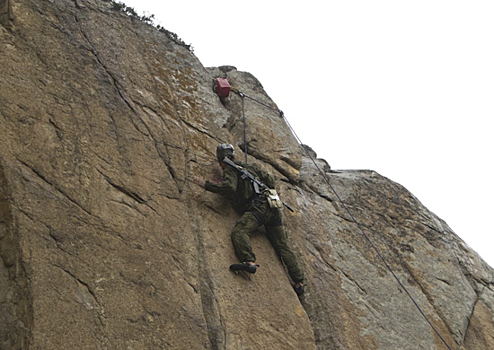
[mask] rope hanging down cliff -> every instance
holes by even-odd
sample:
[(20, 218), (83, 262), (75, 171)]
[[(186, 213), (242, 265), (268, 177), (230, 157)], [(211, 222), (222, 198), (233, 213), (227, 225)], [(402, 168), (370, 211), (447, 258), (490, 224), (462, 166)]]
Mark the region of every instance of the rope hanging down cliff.
[(439, 332), (433, 325), (417, 302), (410, 293), (397, 276), (391, 267), (367, 234), (361, 225), (356, 219), (330, 182), (325, 172), (319, 167), (314, 158), (303, 145), (300, 139), (290, 124), (282, 111), (272, 107), (256, 99), (246, 95), (241, 91), (232, 88), (232, 91), (236, 92), (242, 99), (242, 107), (244, 126), (244, 143), (246, 158), (247, 156), (247, 148), (244, 105), (244, 99), (247, 98), (275, 112), (279, 113), (280, 117), (284, 119), (285, 122), (295, 137), (324, 179), (324, 180), (328, 186), (335, 195), (361, 233), (371, 246), (385, 266), (396, 280), (399, 285), (406, 294), (423, 317), (435, 333), (449, 350), (453, 350)]

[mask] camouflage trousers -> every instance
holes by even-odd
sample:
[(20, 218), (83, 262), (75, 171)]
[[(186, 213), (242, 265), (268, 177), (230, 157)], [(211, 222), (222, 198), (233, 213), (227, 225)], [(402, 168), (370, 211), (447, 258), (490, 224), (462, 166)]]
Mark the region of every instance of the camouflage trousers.
[(256, 258), (251, 246), (250, 239), (251, 234), (257, 230), (261, 225), (265, 226), (267, 238), (268, 238), (275, 251), (285, 265), (292, 280), (296, 283), (304, 280), (304, 273), (296, 256), (288, 244), (288, 240), (282, 222), (281, 210), (269, 208), (268, 202), (259, 202), (241, 216), (237, 222), (231, 234), (233, 244), (237, 258), (241, 261), (250, 261), (254, 262)]

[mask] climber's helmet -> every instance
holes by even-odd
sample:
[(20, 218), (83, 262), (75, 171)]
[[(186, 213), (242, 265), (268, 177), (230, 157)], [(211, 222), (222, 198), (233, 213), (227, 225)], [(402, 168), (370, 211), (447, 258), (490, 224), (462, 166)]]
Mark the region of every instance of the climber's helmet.
[(235, 155), (235, 153), (233, 145), (226, 143), (222, 143), (224, 144), (219, 144), (217, 147), (216, 153), (218, 161), (221, 163), (225, 157), (227, 157), (231, 159), (234, 159)]

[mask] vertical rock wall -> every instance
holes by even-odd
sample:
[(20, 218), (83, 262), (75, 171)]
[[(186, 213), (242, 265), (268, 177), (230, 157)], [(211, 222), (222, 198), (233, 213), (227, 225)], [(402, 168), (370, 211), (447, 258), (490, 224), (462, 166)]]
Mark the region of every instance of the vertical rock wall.
[(7, 349), (28, 348), (32, 338), (30, 332), (32, 325), (32, 298), (28, 280), (28, 274), (29, 265), (24, 259), (18, 232), (17, 218), (13, 216), (11, 187), (7, 179), (9, 170), (8, 166), (0, 157), (0, 326), (0, 349)]
[[(299, 146), (259, 81), (250, 74), (228, 67), (206, 69), (178, 38), (122, 13), (114, 3), (106, 1), (18, 0), (0, 2), (0, 127), (0, 341), (1, 349), (395, 349), (446, 349), (370, 247), (347, 212)], [(334, 187), (450, 346), (476, 350), (494, 347), (494, 272), (445, 225), (403, 187), (372, 171), (331, 171), (324, 160), (318, 160)], [(242, 159), (243, 135), (241, 100), (235, 93), (222, 102), (212, 90), (213, 77), (226, 77), (235, 88), (271, 107), (246, 102), (249, 159), (276, 175), (282, 198), (296, 210), (284, 216), (289, 238), (307, 271), (307, 293), (297, 299), (284, 268), (261, 229), (251, 238), (261, 268), (250, 278), (232, 274), (227, 268), (235, 259), (229, 235), (237, 217), (226, 201), (194, 184), (194, 177), (213, 178), (221, 175), (214, 154), (218, 142), (233, 143)]]
[(4, 27), (6, 29), (10, 29), (12, 26), (13, 18), (11, 4), (10, 0), (0, 0), (0, 25)]

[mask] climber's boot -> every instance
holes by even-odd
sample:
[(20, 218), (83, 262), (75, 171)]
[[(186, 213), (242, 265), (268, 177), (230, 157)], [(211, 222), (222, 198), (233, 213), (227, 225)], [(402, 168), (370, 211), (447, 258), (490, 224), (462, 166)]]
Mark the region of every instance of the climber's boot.
[(235, 271), (245, 271), (253, 274), (254, 273), (256, 272), (257, 268), (259, 265), (248, 263), (250, 262), (241, 262), (243, 263), (238, 263), (230, 265), (230, 270)]

